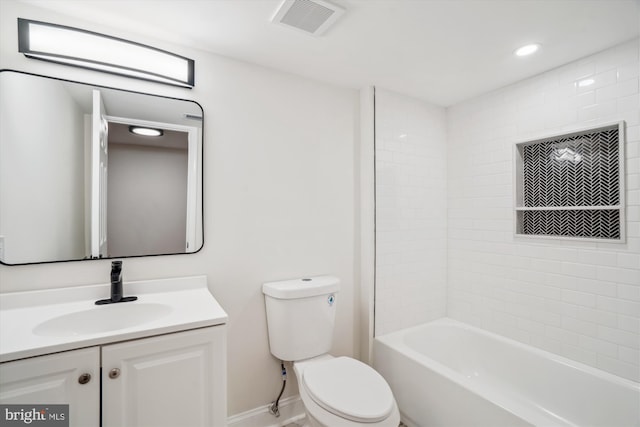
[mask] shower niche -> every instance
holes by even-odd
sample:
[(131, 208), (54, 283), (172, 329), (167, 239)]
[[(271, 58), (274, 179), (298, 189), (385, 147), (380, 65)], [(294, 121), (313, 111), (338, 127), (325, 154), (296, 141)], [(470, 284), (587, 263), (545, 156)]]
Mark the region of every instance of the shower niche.
[(625, 237), (624, 226), (624, 121), (615, 123), (515, 144), (514, 156), (515, 208), (515, 236), (616, 242), (624, 242)]

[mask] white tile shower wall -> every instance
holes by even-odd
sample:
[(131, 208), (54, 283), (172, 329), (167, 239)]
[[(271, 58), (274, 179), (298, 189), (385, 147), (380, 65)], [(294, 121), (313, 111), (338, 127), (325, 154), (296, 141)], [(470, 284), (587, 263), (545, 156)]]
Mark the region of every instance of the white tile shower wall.
[[(453, 107), (448, 110), (448, 315), (572, 359), (635, 381), (640, 381), (640, 153), (639, 41), (635, 40)], [(626, 236), (626, 243), (596, 243), (513, 237), (513, 201), (512, 160), (514, 143), (548, 135), (620, 120), (626, 121)], [(594, 79), (592, 85), (580, 86), (579, 81)]]
[(380, 335), (444, 316), (446, 311), (446, 114), (445, 108), (431, 106), (424, 102), (383, 90), (377, 89), (375, 98), (376, 158), (376, 287), (375, 335)]

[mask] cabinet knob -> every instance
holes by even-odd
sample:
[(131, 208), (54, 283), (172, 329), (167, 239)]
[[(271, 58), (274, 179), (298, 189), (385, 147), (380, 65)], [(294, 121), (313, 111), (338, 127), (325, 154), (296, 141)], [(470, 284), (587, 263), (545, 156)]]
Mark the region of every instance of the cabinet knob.
[(91, 374), (87, 373), (84, 373), (80, 375), (78, 379), (78, 382), (83, 385), (88, 383), (91, 379)]
[(119, 377), (120, 373), (120, 369), (116, 368), (114, 368), (109, 371), (109, 378), (114, 379)]

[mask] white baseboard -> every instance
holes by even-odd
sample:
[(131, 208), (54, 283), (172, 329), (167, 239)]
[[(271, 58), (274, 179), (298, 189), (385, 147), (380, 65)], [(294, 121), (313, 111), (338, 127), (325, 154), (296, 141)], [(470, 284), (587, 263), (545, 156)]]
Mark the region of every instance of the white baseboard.
[(269, 412), (270, 404), (252, 409), (248, 411), (228, 417), (227, 422), (228, 427), (281, 427), (296, 421), (304, 417), (304, 406), (299, 396), (297, 395), (280, 400), (279, 405), (279, 409), (280, 417), (276, 417)]

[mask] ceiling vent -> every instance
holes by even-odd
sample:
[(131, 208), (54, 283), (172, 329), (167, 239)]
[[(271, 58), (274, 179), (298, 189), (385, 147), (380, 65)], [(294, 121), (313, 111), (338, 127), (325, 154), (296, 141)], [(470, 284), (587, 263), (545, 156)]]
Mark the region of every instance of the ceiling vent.
[(301, 31), (314, 36), (318, 36), (324, 33), (344, 13), (345, 9), (323, 0), (285, 0), (280, 7), (271, 22)]

